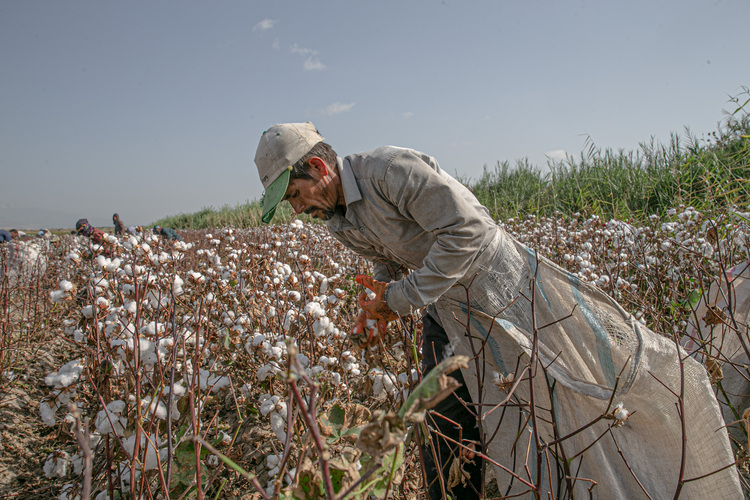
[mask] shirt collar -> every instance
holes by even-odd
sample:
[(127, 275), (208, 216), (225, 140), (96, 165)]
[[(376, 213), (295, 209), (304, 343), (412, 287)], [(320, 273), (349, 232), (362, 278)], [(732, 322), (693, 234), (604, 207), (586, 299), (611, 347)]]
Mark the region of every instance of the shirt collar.
[(338, 168), (345, 200), (347, 207), (353, 203), (362, 199), (362, 196), (360, 191), (353, 171), (349, 159), (345, 158), (337, 157)]
[(353, 222), (350, 218), (355, 217), (353, 211), (350, 207), (353, 203), (358, 202), (362, 200), (362, 196), (349, 160), (345, 158), (337, 157), (337, 164), (346, 206), (346, 212), (345, 216), (337, 214), (326, 223), (328, 228), (337, 231), (351, 228)]

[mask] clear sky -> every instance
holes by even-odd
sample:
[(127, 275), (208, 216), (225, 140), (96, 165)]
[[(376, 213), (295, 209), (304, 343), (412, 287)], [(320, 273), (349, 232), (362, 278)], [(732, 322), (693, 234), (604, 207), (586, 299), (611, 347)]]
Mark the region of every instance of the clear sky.
[(436, 157), (445, 170), (464, 179), (479, 179), (485, 166), (525, 158), (542, 168), (547, 154), (580, 154), (588, 137), (599, 148), (634, 149), (652, 137), (666, 143), (671, 133), (703, 135), (715, 130), (731, 106), (728, 99), (750, 84), (750, 0), (631, 0), (511, 1), (501, 0), (193, 1), (9, 0), (0, 2), (0, 228), (72, 227), (80, 216), (97, 225), (111, 225), (112, 212), (118, 212), (126, 225), (145, 225), (165, 216), (257, 200), (263, 192), (252, 160), (261, 132), (275, 123), (311, 120), (341, 156), (387, 144), (416, 148)]

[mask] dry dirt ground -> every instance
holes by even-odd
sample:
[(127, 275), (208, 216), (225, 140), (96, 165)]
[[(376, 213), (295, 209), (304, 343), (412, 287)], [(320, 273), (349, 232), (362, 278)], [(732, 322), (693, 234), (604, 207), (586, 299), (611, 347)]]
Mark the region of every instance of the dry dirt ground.
[(57, 498), (60, 485), (52, 483), (44, 476), (43, 466), (48, 454), (52, 451), (57, 443), (68, 440), (68, 436), (61, 436), (57, 428), (48, 427), (42, 422), (39, 412), (39, 403), (48, 392), (48, 388), (44, 383), (44, 377), (61, 366), (69, 354), (59, 341), (50, 341), (43, 344), (37, 344), (36, 352), (27, 352), (15, 366), (11, 377), (3, 376), (0, 380), (0, 440), (0, 498), (44, 499)]
[[(26, 360), (17, 362), (13, 381), (3, 377), (0, 389), (0, 498), (27, 499), (46, 499), (57, 498), (63, 485), (78, 480), (70, 475), (66, 478), (49, 479), (45, 477), (43, 467), (48, 455), (55, 449), (64, 448), (74, 450), (74, 439), (64, 424), (49, 428), (42, 422), (39, 412), (39, 402), (49, 393), (49, 388), (44, 382), (45, 376), (79, 355), (67, 349), (68, 343), (58, 339), (37, 346), (38, 351), (26, 353)], [(249, 468), (259, 467), (257, 471), (263, 480), (268, 480), (264, 459), (271, 451), (267, 444), (272, 441), (271, 431), (252, 424), (252, 419), (247, 419), (239, 434), (240, 438), (232, 458)], [(230, 499), (252, 499), (260, 497), (246, 481), (236, 477), (224, 486), (221, 498)]]

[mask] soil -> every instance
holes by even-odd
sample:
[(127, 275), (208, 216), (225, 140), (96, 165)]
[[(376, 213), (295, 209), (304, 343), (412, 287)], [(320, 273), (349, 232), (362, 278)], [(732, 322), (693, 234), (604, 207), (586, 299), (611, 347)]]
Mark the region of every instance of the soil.
[(44, 384), (44, 377), (66, 362), (66, 352), (58, 342), (49, 342), (45, 348), (33, 353), (27, 353), (27, 361), (19, 363), (15, 368), (11, 377), (3, 376), (0, 380), (3, 385), (0, 389), (0, 497), (5, 498), (38, 499), (58, 497), (60, 485), (52, 483), (45, 477), (43, 469), (48, 453), (52, 451), (61, 440), (67, 441), (68, 436), (61, 436), (57, 428), (48, 427), (42, 422), (39, 412), (39, 404), (48, 393), (49, 387)]

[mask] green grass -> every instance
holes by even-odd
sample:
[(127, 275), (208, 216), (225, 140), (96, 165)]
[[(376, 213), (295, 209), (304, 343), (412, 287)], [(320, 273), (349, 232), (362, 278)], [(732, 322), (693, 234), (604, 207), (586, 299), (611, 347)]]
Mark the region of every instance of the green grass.
[[(476, 181), (460, 179), (490, 211), (497, 221), (529, 215), (548, 216), (558, 213), (569, 215), (579, 213), (623, 220), (642, 220), (652, 214), (663, 215), (667, 210), (681, 205), (690, 206), (702, 211), (722, 211), (734, 206), (746, 209), (750, 202), (750, 89), (743, 87), (743, 93), (730, 99), (736, 109), (715, 131), (700, 139), (685, 130), (684, 135), (672, 134), (668, 144), (661, 144), (654, 139), (640, 144), (637, 151), (600, 149), (590, 140), (578, 157), (571, 156), (561, 161), (552, 161), (542, 168), (530, 164), (526, 159), (517, 161), (512, 168), (508, 162), (498, 162), (494, 169), (485, 168), (481, 177)], [(157, 224), (178, 229), (200, 229), (222, 227), (252, 227), (260, 224), (260, 206), (258, 200), (234, 207), (225, 206), (220, 209), (205, 208), (195, 214), (181, 214), (161, 219)], [(274, 223), (288, 222), (292, 216), (291, 207), (285, 202), (278, 207)]]
[[(258, 227), (261, 223), (261, 207), (259, 201), (255, 201), (239, 204), (234, 207), (226, 205), (218, 209), (207, 207), (202, 209), (198, 212), (190, 214), (181, 214), (165, 217), (155, 222), (156, 225), (178, 229), (207, 229), (227, 227), (239, 228)], [(274, 223), (280, 223), (289, 222), (292, 218), (291, 206), (287, 203), (281, 203), (277, 208)], [(302, 216), (298, 218), (308, 221), (313, 220), (308, 216)]]
[(638, 151), (599, 150), (592, 142), (579, 156), (552, 163), (544, 170), (519, 162), (513, 170), (505, 163), (499, 163), (493, 171), (486, 169), (479, 181), (470, 186), (479, 200), (500, 220), (532, 214), (548, 216), (558, 212), (563, 214), (584, 213), (623, 220), (639, 220), (652, 214), (663, 214), (669, 209), (680, 205), (691, 206), (703, 211), (724, 210), (731, 206), (747, 206), (750, 202), (750, 121), (746, 114), (742, 119), (725, 127), (705, 140), (699, 140), (686, 131), (684, 139), (673, 133), (668, 145), (662, 145), (653, 140), (641, 144)]

